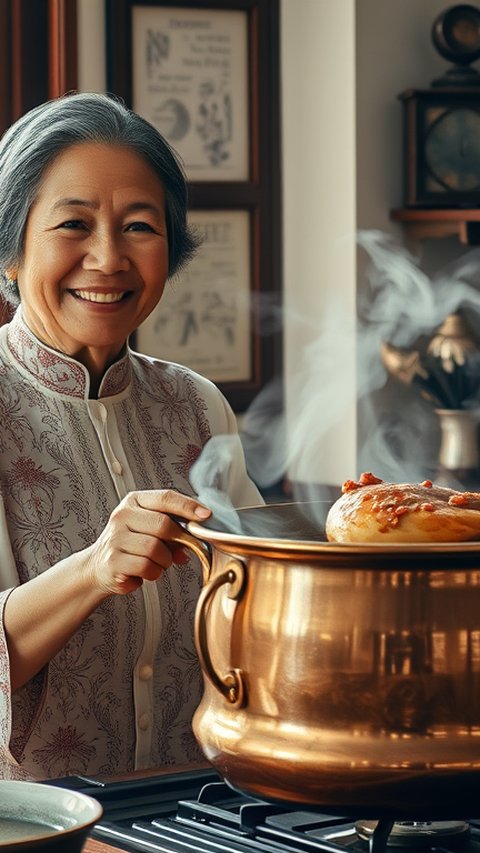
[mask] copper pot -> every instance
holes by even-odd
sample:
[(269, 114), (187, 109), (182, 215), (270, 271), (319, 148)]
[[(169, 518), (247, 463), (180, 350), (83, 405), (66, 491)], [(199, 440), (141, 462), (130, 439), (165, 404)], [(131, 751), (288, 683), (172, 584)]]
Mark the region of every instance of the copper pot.
[(340, 545), (327, 543), (302, 512), (315, 505), (285, 504), (240, 510), (241, 533), (230, 533), (213, 523), (189, 523), (190, 543), (204, 564), (205, 582), (196, 610), (195, 638), (206, 689), (193, 721), (194, 732), (207, 758), (232, 786), (257, 797), (354, 816), (423, 819), (468, 817), (478, 813), (480, 786), (480, 544)]

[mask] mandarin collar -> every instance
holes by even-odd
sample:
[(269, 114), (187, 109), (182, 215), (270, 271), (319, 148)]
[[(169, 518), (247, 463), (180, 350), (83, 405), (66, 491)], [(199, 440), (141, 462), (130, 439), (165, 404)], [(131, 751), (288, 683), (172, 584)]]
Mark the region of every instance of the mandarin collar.
[[(88, 371), (84, 365), (72, 358), (47, 346), (35, 336), (26, 324), (20, 306), (7, 327), (7, 341), (8, 349), (19, 366), (37, 383), (46, 390), (66, 397), (88, 399), (90, 380)], [(113, 396), (125, 390), (131, 381), (131, 372), (130, 351), (128, 345), (122, 357), (109, 367), (103, 376), (99, 390), (98, 398)]]

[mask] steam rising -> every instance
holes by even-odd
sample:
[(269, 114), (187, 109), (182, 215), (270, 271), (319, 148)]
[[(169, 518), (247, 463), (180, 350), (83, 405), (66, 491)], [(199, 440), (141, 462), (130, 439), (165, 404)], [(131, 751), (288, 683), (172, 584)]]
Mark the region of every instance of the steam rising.
[[(445, 317), (461, 307), (474, 313), (477, 324), (480, 313), (480, 294), (478, 290), (480, 267), (480, 250), (473, 250), (430, 280), (417, 266), (412, 255), (405, 249), (396, 245), (391, 238), (379, 231), (360, 231), (357, 237), (358, 244), (368, 253), (371, 263), (366, 271), (367, 287), (359, 299), (359, 343), (372, 343), (378, 347), (381, 340), (387, 340), (398, 346), (409, 346), (419, 335), (430, 333), (439, 326)], [(364, 381), (368, 378), (363, 374)]]
[(190, 470), (190, 482), (200, 501), (212, 510), (216, 520), (225, 528), (233, 532), (241, 532), (241, 526), (238, 514), (228, 496), (228, 475), (231, 467), (238, 454), (238, 436), (226, 435), (217, 435), (211, 437), (204, 447), (201, 455)]
[[(345, 310), (333, 293), (328, 312), (319, 317), (284, 316), (284, 324), (316, 325), (314, 341), (305, 347), (295, 380), (298, 406), (293, 422), (286, 423), (282, 380), (278, 378), (260, 392), (243, 419), (242, 436), (249, 471), (260, 488), (268, 487), (288, 476), (292, 466), (316, 470), (318, 483), (329, 482), (321, 475), (325, 465), (323, 441), (328, 431), (341, 430), (355, 403), (358, 407), (359, 439), (357, 471), (345, 472), (345, 477), (354, 477), (363, 470), (371, 470), (384, 479), (399, 482), (421, 480), (435, 472), (438, 448), (438, 420), (433, 406), (422, 397), (417, 386), (406, 387), (390, 377), (380, 355), (383, 341), (402, 348), (413, 347), (421, 338), (431, 337), (447, 316), (460, 310), (475, 335), (480, 339), (480, 250), (472, 250), (431, 279), (419, 269), (412, 255), (380, 231), (360, 231), (356, 237), (358, 245), (368, 258), (365, 280), (360, 282), (356, 317), (345, 316)], [(192, 471), (192, 484), (202, 499), (217, 512), (225, 514), (226, 498), (219, 486), (231, 462), (231, 445), (228, 437), (218, 437), (210, 442)], [(348, 399), (343, 378), (346, 352), (351, 352), (356, 351), (357, 400)], [(270, 313), (273, 328), (278, 321), (278, 308), (256, 303), (252, 310)], [(480, 384), (480, 359), (477, 353), (472, 362), (476, 389)], [(469, 405), (480, 408), (480, 391), (476, 391)], [(312, 496), (319, 497), (318, 488)]]
[[(392, 239), (377, 231), (365, 231), (358, 234), (358, 243), (367, 253), (370, 263), (366, 270), (366, 279), (358, 304), (358, 329), (357, 336), (359, 417), (363, 427), (358, 456), (360, 470), (372, 470), (384, 479), (394, 481), (412, 481), (436, 476), (439, 438), (437, 416), (432, 405), (424, 400), (415, 387), (403, 388), (390, 378), (378, 354), (384, 341), (399, 347), (414, 347), (422, 338), (431, 337), (447, 316), (460, 310), (478, 337), (480, 309), (480, 293), (478, 289), (480, 266), (480, 251), (474, 249), (430, 279), (419, 269), (410, 253), (394, 244)], [(475, 371), (475, 384), (478, 390), (480, 378), (479, 352), (471, 361), (470, 369)], [(480, 406), (480, 398), (478, 393), (468, 404), (473, 408)]]

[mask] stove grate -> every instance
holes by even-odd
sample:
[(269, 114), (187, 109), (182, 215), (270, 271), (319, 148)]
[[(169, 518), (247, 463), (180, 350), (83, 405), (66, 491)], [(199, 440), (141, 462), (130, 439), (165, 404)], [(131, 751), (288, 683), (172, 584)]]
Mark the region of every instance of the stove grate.
[[(92, 836), (130, 853), (369, 853), (393, 853), (381, 839), (376, 846), (359, 837), (356, 824), (350, 818), (309, 811), (292, 811), (289, 807), (258, 800), (235, 791), (212, 770), (202, 771), (176, 772), (163, 776), (116, 783), (101, 784), (96, 780), (77, 779), (59, 780), (60, 784), (89, 793), (101, 802), (105, 810), (104, 818), (93, 830)], [(423, 848), (422, 853), (480, 853), (480, 819), (470, 821), (470, 839), (456, 847), (449, 839)], [(414, 843), (410, 848), (411, 853), (421, 853)], [(406, 847), (396, 847), (396, 853), (406, 853)]]
[[(178, 803), (176, 814), (170, 816), (119, 824), (103, 823), (95, 829), (95, 836), (112, 843), (131, 845), (133, 850), (181, 853), (268, 853), (345, 853), (345, 845), (333, 843), (325, 839), (324, 834), (327, 828), (331, 830), (334, 825), (345, 826), (345, 819), (309, 812), (286, 812), (284, 807), (254, 800), (232, 792), (231, 788), (223, 783), (213, 783), (203, 788), (197, 800), (185, 800)], [(354, 834), (353, 824), (349, 824), (351, 831)]]
[(263, 828), (260, 832), (245, 836), (233, 830), (210, 825), (188, 824), (167, 818), (150, 822), (135, 822), (131, 827), (121, 828), (115, 825), (102, 825), (94, 836), (113, 844), (123, 844), (123, 849), (148, 852), (153, 850), (157, 853), (217, 853), (321, 853), (345, 853), (345, 848), (305, 836), (301, 837), (290, 832)]

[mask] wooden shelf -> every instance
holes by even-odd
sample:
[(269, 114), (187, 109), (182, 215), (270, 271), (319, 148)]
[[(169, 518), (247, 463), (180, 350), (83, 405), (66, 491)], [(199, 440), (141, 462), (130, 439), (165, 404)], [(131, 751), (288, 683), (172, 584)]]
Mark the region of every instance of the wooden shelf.
[(452, 236), (457, 236), (461, 243), (469, 245), (480, 245), (480, 208), (470, 209), (404, 209), (393, 209), (390, 214), (391, 219), (402, 223), (405, 227), (409, 236), (414, 239), (437, 238)]

